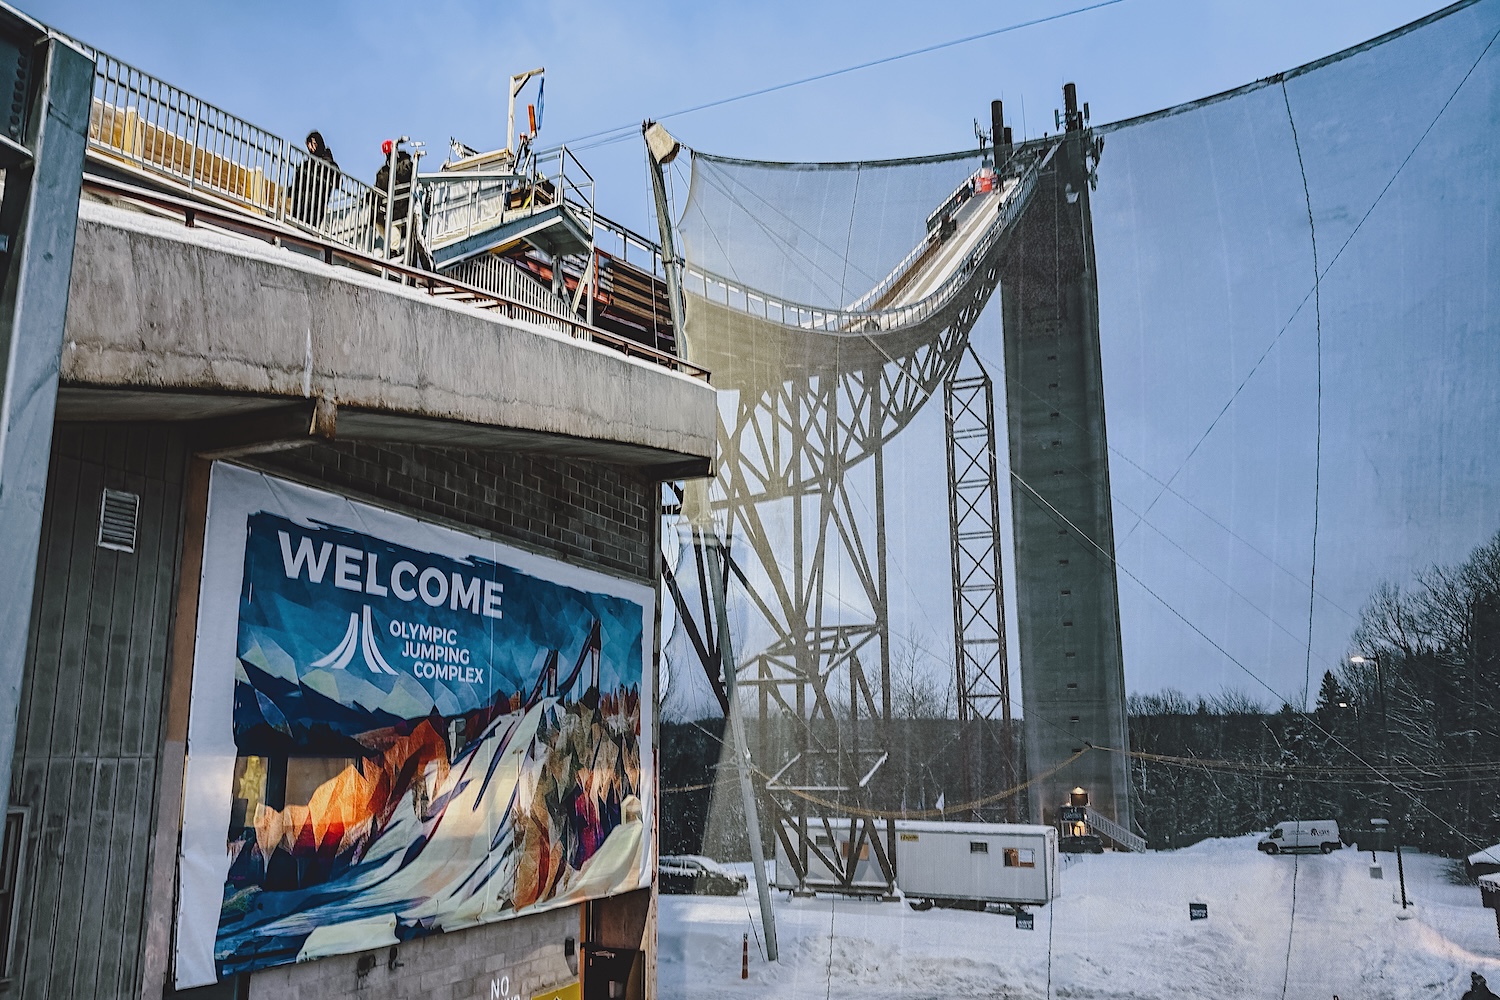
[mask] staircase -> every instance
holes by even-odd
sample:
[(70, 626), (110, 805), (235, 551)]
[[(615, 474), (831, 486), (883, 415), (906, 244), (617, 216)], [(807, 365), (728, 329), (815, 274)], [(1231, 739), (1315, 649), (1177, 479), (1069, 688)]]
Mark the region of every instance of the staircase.
[(1146, 841), (1119, 824), (1090, 808), (1086, 808), (1086, 823), (1090, 830), (1114, 843), (1117, 848), (1129, 851), (1144, 852), (1147, 848)]

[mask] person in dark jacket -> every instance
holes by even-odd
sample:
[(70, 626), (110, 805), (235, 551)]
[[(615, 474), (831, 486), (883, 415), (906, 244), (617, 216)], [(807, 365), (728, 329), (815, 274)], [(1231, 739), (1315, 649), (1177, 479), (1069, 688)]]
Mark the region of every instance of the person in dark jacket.
[(1485, 977), (1474, 971), (1471, 975), (1471, 987), (1463, 996), (1462, 1000), (1500, 1000), (1495, 993), (1488, 988)]
[[(410, 209), (410, 195), (414, 165), (412, 156), (405, 150), (397, 150), (395, 158), (395, 189), (390, 188), (391, 168), (389, 153), (376, 174), (374, 187), (381, 195), (390, 197), (394, 207), (391, 218), (397, 223), (404, 221)], [(383, 200), (376, 200), (375, 221), (379, 228), (384, 228), (386, 219)]]
[[(395, 157), (394, 187), (391, 187), (391, 144), (388, 139), (382, 148), (386, 158), (375, 177), (374, 223), (382, 239), (386, 223), (385, 200), (389, 198), (393, 209), (391, 214), (393, 246), (399, 245), (397, 241), (405, 239), (415, 172), (414, 159), (407, 150), (396, 150)], [(412, 233), (414, 253), (410, 262), (416, 266), (429, 270), (433, 268), (432, 260), (418, 233)], [(387, 256), (397, 256), (393, 251)]]
[(329, 195), (336, 182), (338, 167), (333, 155), (318, 130), (308, 132), (305, 143), (308, 154), (296, 167), (289, 192), (291, 213), (295, 219), (312, 228), (320, 228), (325, 217)]

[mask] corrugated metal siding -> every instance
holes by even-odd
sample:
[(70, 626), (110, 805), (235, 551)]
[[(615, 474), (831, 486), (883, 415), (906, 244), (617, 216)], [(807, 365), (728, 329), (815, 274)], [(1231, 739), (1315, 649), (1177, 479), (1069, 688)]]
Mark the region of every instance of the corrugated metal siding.
[[(138, 992), (144, 905), (154, 821), (164, 686), (179, 556), (186, 451), (181, 433), (154, 426), (58, 425), (49, 477), (25, 682), (21, 694), (11, 803), (31, 808), (31, 833), (22, 870), (17, 941), (11, 975), (0, 991), (29, 998), (124, 997)], [(124, 553), (96, 546), (103, 489), (137, 492), (141, 499), (136, 552)]]

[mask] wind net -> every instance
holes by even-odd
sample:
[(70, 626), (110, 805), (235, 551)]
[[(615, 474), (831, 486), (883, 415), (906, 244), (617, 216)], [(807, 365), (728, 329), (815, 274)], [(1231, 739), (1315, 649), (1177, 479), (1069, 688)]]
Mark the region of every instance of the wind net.
[[(1494, 919), (1471, 875), (1500, 865), (1500, 807), (1500, 307), (1500, 0), (1478, 0), (1273, 79), (1143, 118), (952, 155), (872, 163), (750, 163), (696, 152), (678, 178), (688, 352), (720, 389), (721, 461), (714, 480), (689, 485), (667, 533), (661, 853), (710, 856), (733, 874), (752, 876), (746, 805), (754, 805), (771, 888), (780, 957), (770, 963), (755, 889), (664, 861), (660, 993), (695, 996), (712, 984), (758, 996), (1181, 996), (1214, 987), (1232, 995), (1401, 997), (1463, 992), (1472, 972), (1500, 971)], [(738, 983), (741, 934), (751, 934), (750, 983)]]

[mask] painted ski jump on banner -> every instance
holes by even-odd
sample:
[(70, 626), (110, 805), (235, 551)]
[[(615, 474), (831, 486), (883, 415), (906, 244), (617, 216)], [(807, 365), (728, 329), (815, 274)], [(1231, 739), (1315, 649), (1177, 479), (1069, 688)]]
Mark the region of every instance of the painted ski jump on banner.
[(293, 961), (372, 948), (647, 885), (648, 762), (640, 736), (650, 704), (648, 661), (654, 594), (644, 587), (234, 466), (217, 464), (212, 475), (190, 725), (179, 916), (178, 985), (183, 987)]

